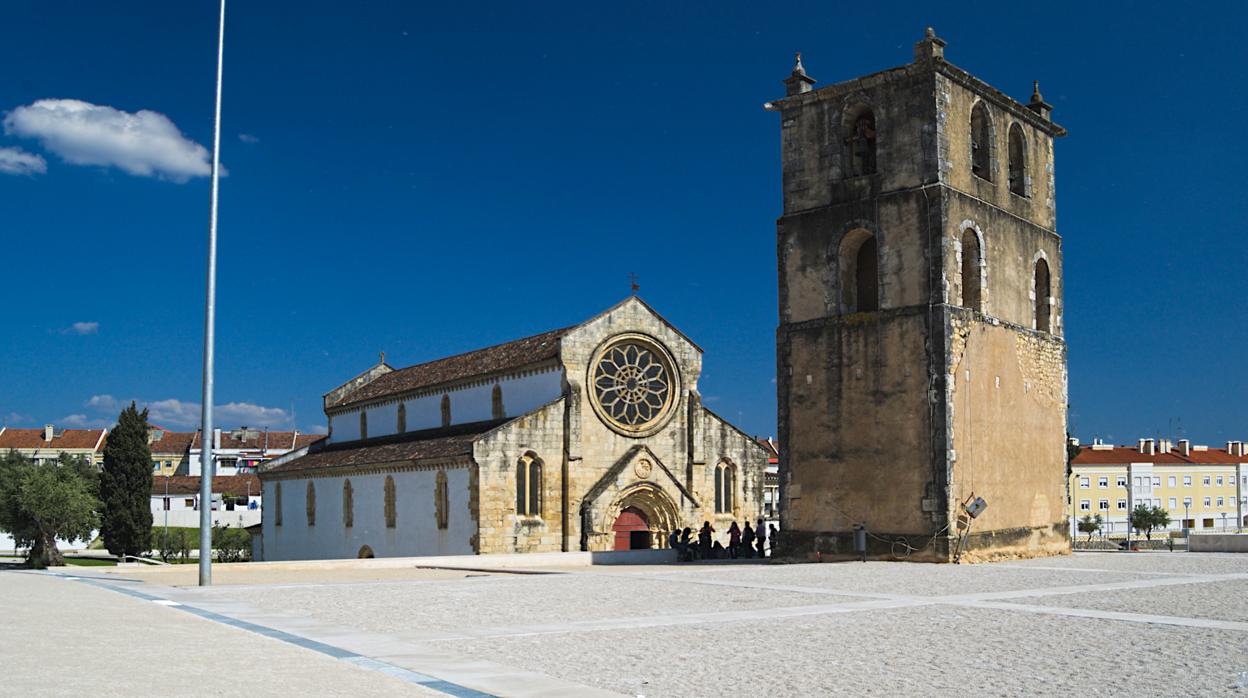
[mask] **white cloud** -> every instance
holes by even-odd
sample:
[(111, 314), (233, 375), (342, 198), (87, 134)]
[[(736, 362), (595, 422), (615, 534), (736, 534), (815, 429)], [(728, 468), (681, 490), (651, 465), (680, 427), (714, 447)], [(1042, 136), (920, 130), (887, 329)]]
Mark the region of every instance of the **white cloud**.
[(61, 330), (61, 334), (68, 334), (85, 335), (98, 334), (100, 322), (75, 322), (69, 327)]
[(160, 177), (183, 182), (193, 177), (210, 175), (210, 153), (205, 147), (186, 138), (167, 116), (158, 112), (143, 110), (133, 113), (73, 99), (44, 99), (15, 109), (5, 116), (3, 123), (5, 134), (38, 139), (45, 148), (72, 164), (116, 167), (132, 175)]
[(0, 173), (7, 174), (22, 175), (41, 174), (46, 173), (46, 160), (40, 155), (29, 153), (19, 148), (13, 147), (0, 148)]
[(115, 420), (102, 418), (91, 418), (82, 414), (71, 414), (60, 419), (57, 423), (58, 426), (63, 426), (71, 428), (110, 428)]
[(241, 142), (248, 144), (255, 144), (261, 141), (257, 136), (246, 133), (240, 133), (238, 137)]
[[(238, 426), (282, 428), (291, 428), (293, 421), (287, 410), (242, 402), (233, 402), (215, 407), (214, 414), (214, 421), (218, 427), (227, 428)], [(147, 403), (150, 421), (164, 425), (182, 428), (194, 428), (200, 425), (201, 415), (200, 403), (168, 399)]]
[(101, 395), (94, 395), (84, 402), (84, 406), (97, 410), (110, 411), (117, 409), (117, 401), (111, 395), (103, 394)]
[(3, 420), (5, 424), (11, 424), (15, 423), (19, 424), (23, 423), (27, 423), (31, 421), (31, 417), (15, 412), (10, 412), (4, 416)]

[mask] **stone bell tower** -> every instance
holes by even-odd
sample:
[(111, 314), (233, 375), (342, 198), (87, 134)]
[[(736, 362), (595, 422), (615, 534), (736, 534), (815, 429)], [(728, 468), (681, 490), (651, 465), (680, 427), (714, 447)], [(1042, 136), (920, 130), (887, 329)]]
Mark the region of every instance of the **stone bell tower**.
[[(783, 98), (765, 106), (781, 115), (783, 214), (778, 220), (779, 314), (777, 352), (783, 556), (805, 559), (854, 555), (854, 527), (866, 526), (869, 557), (937, 561), (1060, 554), (1071, 550), (1065, 508), (1067, 371), (1062, 321), (1061, 240), (1055, 230), (1053, 140), (1064, 135), (1036, 87), (1025, 105), (944, 60), (945, 42), (928, 29), (908, 65), (818, 88), (798, 58)], [(962, 506), (981, 497), (988, 506), (972, 518)]]

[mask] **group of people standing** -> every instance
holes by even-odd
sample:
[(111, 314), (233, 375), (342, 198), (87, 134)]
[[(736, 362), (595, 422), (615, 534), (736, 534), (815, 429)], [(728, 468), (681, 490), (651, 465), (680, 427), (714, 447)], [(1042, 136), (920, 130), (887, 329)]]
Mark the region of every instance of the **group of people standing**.
[(729, 543), (726, 547), (721, 541), (713, 539), (716, 529), (707, 520), (698, 532), (696, 544), (692, 539), (692, 529), (687, 527), (682, 530), (672, 532), (669, 536), (669, 547), (677, 550), (681, 561), (712, 559), (763, 558), (767, 557), (767, 543), (770, 535), (773, 548), (778, 531), (774, 525), (767, 525), (763, 518), (758, 518), (757, 527), (752, 527), (749, 521), (746, 521), (743, 530), (734, 519), (728, 530)]

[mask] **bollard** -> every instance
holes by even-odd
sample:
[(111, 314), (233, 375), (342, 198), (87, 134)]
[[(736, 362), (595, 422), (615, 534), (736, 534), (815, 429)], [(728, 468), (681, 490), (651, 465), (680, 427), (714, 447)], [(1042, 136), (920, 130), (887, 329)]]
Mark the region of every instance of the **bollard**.
[(867, 533), (865, 524), (855, 524), (853, 530), (854, 550), (859, 555), (862, 562), (866, 562), (867, 548)]

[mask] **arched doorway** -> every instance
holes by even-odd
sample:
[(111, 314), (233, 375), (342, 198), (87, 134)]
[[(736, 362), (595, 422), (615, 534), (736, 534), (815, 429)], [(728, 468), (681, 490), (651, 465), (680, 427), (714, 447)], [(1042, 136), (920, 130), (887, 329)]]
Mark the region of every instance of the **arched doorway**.
[(642, 510), (636, 507), (630, 506), (623, 509), (616, 518), (612, 528), (615, 537), (614, 550), (648, 549), (651, 547), (651, 533), (648, 518)]
[(357, 556), (358, 559), (371, 559), (376, 558), (372, 548), (368, 545), (363, 545), (359, 550)]

